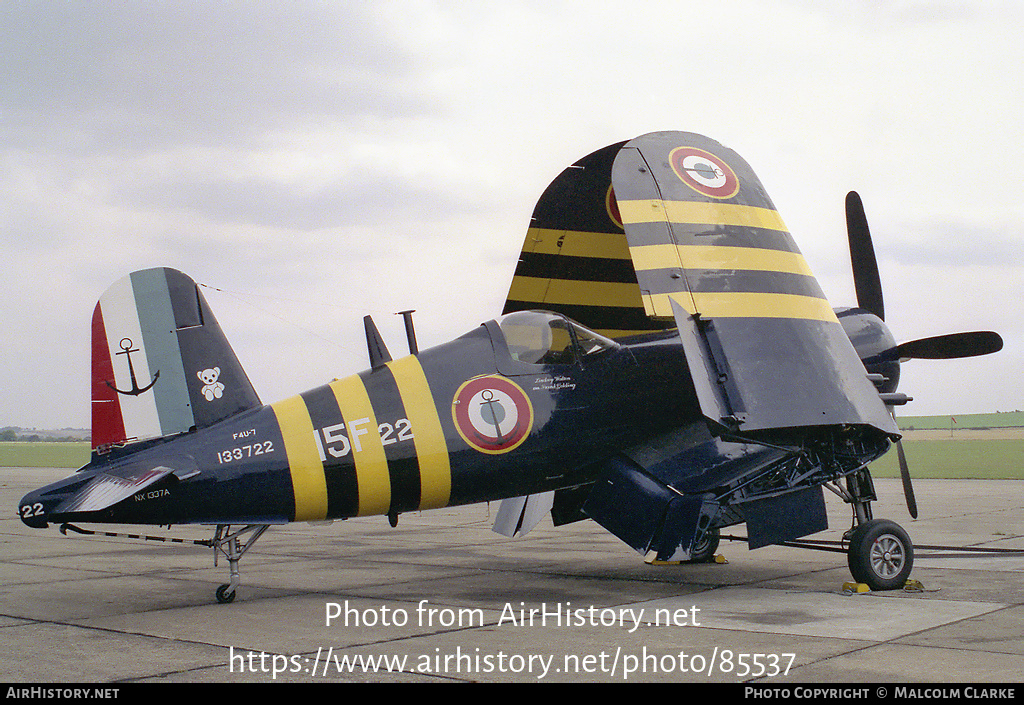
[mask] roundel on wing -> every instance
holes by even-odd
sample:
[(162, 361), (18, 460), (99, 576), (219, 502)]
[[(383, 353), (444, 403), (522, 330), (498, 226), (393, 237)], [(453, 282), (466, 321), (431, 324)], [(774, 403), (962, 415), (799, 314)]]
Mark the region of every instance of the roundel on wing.
[(495, 454), (511, 451), (525, 441), (532, 428), (534, 418), (532, 405), (524, 391), (516, 384), (501, 376), (488, 375), (471, 379), (462, 384), (454, 396), (452, 404), (452, 416), (458, 432), (470, 446), (481, 452)]
[(731, 168), (719, 157), (709, 152), (692, 147), (685, 146), (674, 149), (669, 156), (669, 162), (676, 175), (689, 187), (703, 195), (719, 199), (731, 198), (739, 191), (739, 180)]

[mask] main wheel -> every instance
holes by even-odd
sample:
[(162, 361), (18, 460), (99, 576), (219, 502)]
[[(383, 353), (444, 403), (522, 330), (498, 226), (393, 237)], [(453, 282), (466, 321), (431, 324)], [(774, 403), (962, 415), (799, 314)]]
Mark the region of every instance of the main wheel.
[(906, 531), (896, 523), (888, 520), (874, 519), (858, 526), (851, 535), (848, 556), (848, 563), (852, 575), (857, 582), (865, 583), (873, 590), (890, 590), (902, 588), (908, 578), (913, 566), (913, 545)]
[(691, 555), (687, 562), (692, 563), (702, 563), (712, 561), (720, 543), (720, 530), (717, 526), (706, 531), (700, 540), (696, 542), (692, 548)]

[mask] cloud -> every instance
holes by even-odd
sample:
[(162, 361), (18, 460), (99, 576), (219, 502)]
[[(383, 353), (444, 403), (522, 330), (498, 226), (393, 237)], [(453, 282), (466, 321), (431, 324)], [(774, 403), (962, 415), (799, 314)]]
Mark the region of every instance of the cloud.
[[(658, 129), (700, 131), (739, 151), (757, 172), (835, 305), (853, 303), (842, 211), (846, 190), (862, 191), (875, 237), (887, 296), (901, 338), (945, 332), (979, 319), (1012, 335), (1021, 315), (1020, 198), (1024, 149), (1015, 137), (1024, 95), (1011, 66), (1021, 65), (1021, 11), (1013, 3), (623, 2), (476, 4), (415, 2), (361, 3), (279, 2), (215, 3), (83, 2), (4, 4), (0, 22), (0, 237), (8, 268), (0, 312), (8, 322), (1, 416), (21, 425), (88, 423), (88, 316), (102, 289), (134, 268), (171, 265), (226, 291), (208, 297), (260, 390), (268, 400), (364, 364), (360, 315), (373, 312), (389, 341), (405, 339), (394, 311), (414, 307), (424, 346), (461, 333), (500, 310), (535, 200), (564, 166), (605, 145)], [(1020, 407), (1019, 355), (1008, 347), (981, 378), (1011, 380), (971, 395), (980, 410)]]
[(361, 173), (357, 179), (349, 178), (330, 184), (309, 188), (302, 184), (290, 183), (248, 175), (240, 177), (221, 175), (210, 177), (184, 175), (172, 181), (151, 180), (137, 185), (127, 183), (117, 197), (123, 204), (150, 210), (187, 212), (210, 222), (281, 228), (302, 232), (390, 223), (405, 230), (412, 223), (421, 223), (480, 213), (483, 208), (479, 202), (463, 198), (438, 184), (412, 182), (388, 173)]
[(379, 27), (368, 7), (361, 4), (273, 3), (224, 4), (71, 2), (58, 4), (21, 3), (5, 6), (0, 38), (5, 57), (0, 83), (0, 102), (11, 119), (3, 121), (8, 138), (39, 149), (126, 153), (189, 145), (253, 144), (270, 131), (326, 121), (389, 119), (437, 110), (416, 86), (423, 64), (391, 40), (386, 28)]

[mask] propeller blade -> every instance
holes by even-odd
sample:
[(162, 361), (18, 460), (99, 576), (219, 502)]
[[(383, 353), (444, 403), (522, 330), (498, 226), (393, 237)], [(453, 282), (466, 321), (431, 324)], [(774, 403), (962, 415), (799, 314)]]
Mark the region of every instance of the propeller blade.
[(846, 198), (846, 212), (848, 235), (855, 288), (859, 307), (873, 313), (884, 321), (884, 310), (882, 290), (877, 264), (866, 217), (861, 199), (855, 191), (850, 191)]
[(977, 331), (943, 335), (906, 342), (865, 359), (865, 364), (874, 364), (904, 359), (955, 359), (989, 354), (1000, 351), (1003, 346), (1002, 338), (996, 333), (988, 331)]
[(901, 477), (902, 481), (908, 509), (912, 518), (916, 519), (918, 516), (918, 510), (907, 463), (901, 440), (897, 440), (896, 445)]
[(996, 352), (1002, 349), (1003, 341), (997, 333), (989, 331), (978, 331), (951, 334), (932, 337), (902, 343), (896, 347), (897, 358), (928, 359), (952, 359), (984, 355)]

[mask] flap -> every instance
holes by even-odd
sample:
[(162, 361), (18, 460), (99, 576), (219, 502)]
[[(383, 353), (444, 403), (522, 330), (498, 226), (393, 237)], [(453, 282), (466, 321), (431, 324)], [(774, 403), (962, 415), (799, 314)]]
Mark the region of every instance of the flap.
[(538, 494), (506, 499), (502, 501), (492, 529), (497, 533), (510, 537), (525, 535), (540, 522), (543, 517), (551, 511), (554, 501), (554, 491)]

